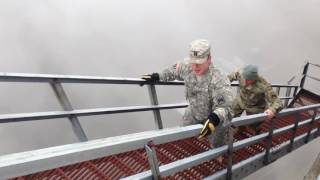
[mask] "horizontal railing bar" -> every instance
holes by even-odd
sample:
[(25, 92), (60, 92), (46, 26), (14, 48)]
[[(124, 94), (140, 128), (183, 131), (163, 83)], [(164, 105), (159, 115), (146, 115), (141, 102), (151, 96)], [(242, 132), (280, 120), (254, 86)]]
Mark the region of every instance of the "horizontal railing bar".
[(278, 98), (282, 100), (289, 99), (293, 99), (295, 97), (290, 96), (288, 97), (280, 97)]
[(200, 164), (218, 157), (219, 156), (225, 154), (227, 151), (227, 146), (221, 146), (223, 147), (216, 148), (199, 154), (189, 157), (164, 165), (160, 167), (160, 174), (162, 177), (167, 176), (188, 168), (195, 166)]
[(266, 118), (267, 117), (265, 113), (259, 113), (261, 114), (256, 114), (252, 115), (244, 116), (237, 117), (232, 119), (232, 125), (237, 126), (242, 126), (248, 124), (250, 124), (256, 122), (264, 121)]
[[(20, 73), (10, 73), (0, 72), (0, 81), (5, 82), (53, 82), (57, 81), (61, 83), (81, 83), (104, 84), (136, 84), (140, 85), (145, 84), (152, 84), (140, 78), (128, 78), (112, 77), (90, 76), (68, 75), (46, 74), (42, 74)], [(161, 82), (163, 81), (155, 83), (155, 84), (160, 85), (184, 85), (184, 81), (179, 81)], [(293, 85), (289, 85), (283, 84), (285, 85), (277, 84), (273, 84), (270, 86), (275, 87), (299, 87), (297, 86)], [(231, 86), (237, 86), (240, 84), (236, 83), (232, 83)]]
[(274, 135), (275, 136), (280, 135), (294, 128), (294, 124), (290, 125), (274, 130), (273, 136)]
[(258, 135), (242, 140), (238, 141), (234, 143), (234, 151), (245, 147), (256, 143), (259, 142), (264, 139), (268, 136), (268, 133), (263, 133)]
[[(271, 87), (290, 87), (294, 88), (295, 87), (299, 87), (297, 85), (293, 85), (281, 84), (271, 84)], [(231, 83), (231, 86), (239, 86), (239, 83)]]
[(37, 120), (50, 119), (63, 118), (73, 116), (79, 116), (77, 117), (84, 116), (96, 115), (111, 114), (119, 113), (136, 112), (143, 111), (167, 109), (184, 108), (188, 106), (188, 104), (186, 103), (181, 103), (179, 104), (155, 105), (143, 106), (141, 106), (121, 107), (107, 108), (85, 109), (81, 110), (61, 111), (40, 112), (34, 113), (7, 114), (1, 115), (0, 116), (0, 123), (4, 123), (15, 122), (24, 121)]
[[(234, 143), (234, 150), (237, 150), (243, 148), (252, 144), (254, 144), (264, 139), (268, 136), (268, 133), (264, 133), (242, 140), (238, 141)], [(285, 133), (287, 131), (288, 131), (294, 127), (294, 125), (289, 125), (282, 128), (276, 129), (275, 128), (273, 135), (279, 135)], [(304, 126), (312, 121), (312, 119), (309, 119), (298, 123), (298, 127)], [(316, 118), (315, 121), (316, 121), (320, 118)]]
[(156, 144), (161, 144), (174, 141), (181, 139), (197, 136), (203, 125), (192, 125), (190, 126), (170, 128), (161, 130), (156, 130), (132, 134), (89, 141), (53, 147), (19, 153), (0, 156), (0, 179), (6, 179), (30, 174), (42, 171), (73, 164), (116, 154), (130, 151), (142, 148), (151, 140)]
[[(261, 114), (256, 114), (252, 115), (244, 116), (233, 118), (232, 123), (232, 125), (236, 126), (240, 126), (255, 123), (253, 122), (257, 122), (264, 121), (266, 118), (266, 114), (264, 113), (259, 113)], [(320, 108), (320, 104), (313, 104), (315, 105), (301, 106), (303, 107), (285, 109), (278, 113), (277, 116), (278, 117), (282, 117), (291, 114), (299, 113), (300, 112), (315, 109)]]
[[(65, 75), (41, 74), (35, 74), (13, 73), (0, 73), (0, 81), (5, 82), (46, 82), (44, 83), (51, 82), (55, 82), (57, 81), (61, 83), (83, 83), (104, 84), (136, 84), (140, 85), (147, 84), (152, 84), (140, 78), (130, 78), (110, 77), (88, 76)], [(182, 85), (185, 83), (181, 81), (172, 81), (170, 82), (159, 82), (155, 84), (162, 85)]]
[(307, 77), (317, 81), (320, 81), (320, 79), (309, 75), (306, 75)]
[(291, 108), (285, 109), (278, 113), (277, 117), (280, 117), (285, 116), (291, 114), (297, 113), (309, 110), (311, 110), (315, 109), (320, 108), (320, 103), (318, 104), (316, 104), (305, 106), (300, 107), (296, 108)]
[(319, 64), (311, 63), (310, 62), (308, 63), (312, 65), (320, 68), (320, 65)]
[[(161, 177), (169, 176), (170, 175), (180, 171), (200, 164), (204, 162), (208, 161), (221, 155), (227, 152), (227, 146), (224, 146), (217, 148), (189, 157), (179, 160), (173, 162), (159, 167)], [(152, 175), (150, 169), (149, 171), (141, 173), (124, 178), (123, 179), (123, 180), (136, 179), (148, 179), (153, 176)]]
[[(163, 105), (141, 106), (121, 107), (107, 108), (85, 109), (80, 110), (64, 111), (56, 111), (44, 112), (28, 113), (12, 114), (8, 114), (0, 115), (0, 123), (4, 123), (24, 121), (37, 120), (49, 119), (64, 118), (76, 115), (77, 116), (85, 116), (96, 115), (111, 114), (120, 113), (137, 112), (155, 110), (167, 109), (184, 108), (189, 105), (186, 103), (181, 103), (179, 104), (167, 104)], [(262, 114), (258, 114), (247, 116), (237, 117), (232, 120), (232, 124), (235, 126), (240, 126), (253, 123), (258, 122), (265, 120), (266, 116), (263, 112)], [(312, 109), (319, 108), (320, 104), (312, 105), (296, 108), (286, 109), (280, 112), (277, 116), (279, 117)]]

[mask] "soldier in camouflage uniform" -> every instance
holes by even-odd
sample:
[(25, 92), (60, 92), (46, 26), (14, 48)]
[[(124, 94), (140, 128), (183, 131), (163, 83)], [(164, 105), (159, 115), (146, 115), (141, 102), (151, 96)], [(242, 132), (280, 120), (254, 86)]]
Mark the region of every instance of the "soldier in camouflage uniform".
[[(238, 97), (234, 101), (232, 106), (234, 117), (238, 117), (245, 111), (247, 115), (258, 114), (263, 112), (267, 114), (267, 119), (270, 119), (283, 108), (281, 101), (273, 90), (269, 83), (263, 78), (258, 75), (258, 70), (256, 66), (252, 65), (248, 65), (238, 71), (231, 73), (228, 77), (231, 82), (237, 80), (239, 81), (240, 92)], [(256, 131), (256, 135), (260, 133), (260, 128), (261, 122), (250, 125), (251, 129), (252, 128)], [(245, 127), (241, 127), (239, 132), (242, 132)]]
[(225, 127), (227, 126), (232, 118), (232, 112), (231, 108), (233, 97), (229, 80), (228, 80), (227, 76), (222, 73), (215, 67), (211, 63), (210, 45), (208, 41), (199, 39), (191, 42), (189, 53), (189, 57), (182, 61), (162, 71), (162, 73), (156, 73), (145, 75), (142, 78), (146, 80), (155, 82), (159, 80), (164, 81), (180, 80), (185, 82), (185, 96), (189, 104), (185, 111), (183, 118), (183, 126), (200, 123), (204, 123), (204, 128), (201, 132), (200, 136), (203, 137), (213, 133), (212, 139), (216, 148), (225, 144), (224, 139), (227, 132)]

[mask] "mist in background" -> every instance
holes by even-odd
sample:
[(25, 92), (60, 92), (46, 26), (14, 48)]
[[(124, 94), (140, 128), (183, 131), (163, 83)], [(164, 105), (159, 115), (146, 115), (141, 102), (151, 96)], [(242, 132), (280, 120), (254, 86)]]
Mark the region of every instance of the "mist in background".
[[(303, 1), (295, 0), (244, 0), (240, 1), (228, 0), (221, 1), (203, 0), (164, 0), (160, 1), (138, 0), (110, 0), (106, 1), (96, 0), (87, 1), (83, 0), (31, 0), (27, 1), (9, 0), (1, 0), (0, 5), (0, 55), (1, 65), (0, 72), (86, 75), (116, 77), (138, 77), (143, 73), (158, 72), (187, 56), (189, 43), (196, 38), (207, 38), (212, 44), (213, 63), (227, 74), (246, 64), (258, 64), (260, 74), (272, 83), (285, 84), (293, 76), (298, 76), (292, 84), (298, 84), (305, 60), (320, 64), (320, 20), (320, 0)], [(1, 145), (0, 154), (4, 154), (76, 142), (78, 142), (72, 131), (69, 121), (65, 119), (0, 124), (0, 139)], [(147, 88), (131, 85), (101, 85), (69, 84), (64, 87), (75, 109), (143, 105), (150, 104)], [(0, 110), (1, 114), (62, 110), (49, 84), (12, 83), (0, 82)], [(100, 138), (155, 129), (152, 112), (137, 113), (108, 115), (79, 118), (84, 129), (90, 139)], [(184, 102), (184, 87), (158, 87), (159, 103)], [(177, 110), (160, 111), (165, 127), (178, 126), (181, 116)], [(309, 88), (319, 93), (320, 82), (306, 81)], [(312, 76), (320, 77), (320, 70), (311, 68)]]

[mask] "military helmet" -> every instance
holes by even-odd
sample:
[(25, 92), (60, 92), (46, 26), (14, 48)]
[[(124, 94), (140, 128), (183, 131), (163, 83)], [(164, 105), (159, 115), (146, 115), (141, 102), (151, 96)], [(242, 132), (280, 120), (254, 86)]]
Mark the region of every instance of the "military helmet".
[(256, 80), (258, 76), (258, 70), (257, 66), (253, 65), (246, 65), (242, 70), (242, 74), (245, 79), (248, 80)]

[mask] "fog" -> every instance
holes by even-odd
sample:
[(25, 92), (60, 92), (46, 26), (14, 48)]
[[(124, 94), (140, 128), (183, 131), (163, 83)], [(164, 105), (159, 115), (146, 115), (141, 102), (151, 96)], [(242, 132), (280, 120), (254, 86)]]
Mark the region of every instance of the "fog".
[[(258, 64), (260, 74), (270, 82), (285, 84), (292, 76), (298, 76), (292, 84), (298, 84), (305, 60), (320, 64), (320, 22), (320, 1), (316, 0), (303, 1), (299, 0), (243, 0), (239, 1), (227, 0), (222, 1), (202, 0), (169, 0), (156, 1), (140, 0), (110, 0), (106, 1), (96, 0), (57, 0), (53, 1), (43, 0), (20, 1), (16, 0), (1, 0), (0, 5), (0, 53), (1, 65), (0, 72), (86, 75), (116, 77), (139, 77), (142, 73), (157, 72), (187, 56), (189, 43), (196, 38), (207, 38), (212, 44), (213, 63), (227, 74), (245, 64)], [(4, 154), (76, 142), (77, 140), (73, 133), (69, 121), (64, 119), (0, 124), (0, 139), (1, 145), (0, 154)], [(68, 85), (64, 87), (75, 109), (121, 106), (150, 105), (147, 88), (133, 85)], [(0, 110), (1, 114), (61, 110), (60, 106), (48, 84), (12, 83), (0, 82)], [(83, 127), (90, 139), (99, 138), (155, 129), (152, 112), (142, 113), (120, 114), (80, 118)], [(172, 103), (184, 101), (183, 87), (158, 87), (159, 103)], [(161, 111), (165, 127), (178, 126), (181, 116), (176, 110)], [(320, 92), (319, 82), (307, 81), (307, 85), (316, 92)], [(312, 76), (320, 77), (320, 69), (311, 68)], [(173, 97), (172, 90), (177, 92)]]

